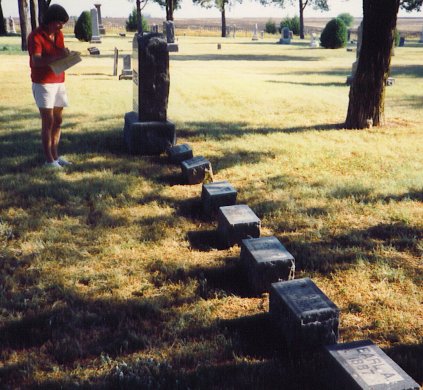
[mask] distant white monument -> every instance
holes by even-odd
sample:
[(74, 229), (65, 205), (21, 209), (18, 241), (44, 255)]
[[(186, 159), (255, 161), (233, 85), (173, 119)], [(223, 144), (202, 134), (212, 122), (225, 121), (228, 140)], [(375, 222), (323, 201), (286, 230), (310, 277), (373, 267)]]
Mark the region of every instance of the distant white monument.
[(258, 27), (256, 23), (255, 26), (256, 27), (254, 27), (252, 40), (254, 41), (258, 40), (258, 34), (257, 36), (258, 31)]

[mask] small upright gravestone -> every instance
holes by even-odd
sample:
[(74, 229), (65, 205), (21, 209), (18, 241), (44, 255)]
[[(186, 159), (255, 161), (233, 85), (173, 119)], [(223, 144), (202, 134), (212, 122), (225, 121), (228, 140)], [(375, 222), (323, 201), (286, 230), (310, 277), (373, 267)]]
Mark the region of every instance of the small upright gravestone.
[(117, 76), (118, 62), (119, 52), (117, 48), (115, 46), (114, 50), (114, 54), (113, 71), (113, 76)]
[(94, 8), (90, 10), (92, 26), (92, 39), (91, 37), (90, 43), (101, 43), (101, 41), (99, 29), (99, 25), (97, 9), (95, 8)]
[(124, 55), (123, 58), (123, 67), (122, 72), (119, 76), (119, 80), (123, 79), (128, 80), (132, 80), (133, 76), (133, 72), (131, 66), (131, 55)]
[(283, 27), (281, 33), (281, 37), (279, 41), (280, 44), (290, 44), (291, 42), (291, 40), (290, 31), (288, 27)]
[(167, 110), (170, 80), (169, 79), (169, 54), (167, 48), (167, 43), (162, 34), (149, 33), (142, 35), (135, 34), (133, 41), (133, 111), (125, 114), (124, 139), (130, 153), (145, 155), (157, 155), (163, 153), (170, 147), (176, 143), (175, 125), (167, 120)]
[(6, 31), (10, 34), (16, 34), (16, 30), (14, 20), (11, 16), (8, 19), (7, 26), (8, 30)]
[(271, 287), (269, 301), (269, 308), (270, 316), (288, 345), (293, 350), (302, 350), (336, 343), (338, 339), (339, 310), (331, 300), (308, 278), (304, 278), (283, 282), (272, 283)]
[(310, 43), (310, 47), (315, 48), (319, 47), (319, 39), (317, 37), (316, 33), (312, 32), (314, 33), (311, 33)]
[(222, 244), (229, 247), (237, 244), (241, 244), (242, 239), (251, 238), (256, 238), (260, 236), (261, 221), (250, 208), (248, 205), (234, 205), (232, 206), (228, 206), (220, 207), (218, 213), (218, 229), (217, 229), (220, 240)]
[(376, 389), (407, 390), (419, 390), (420, 386), (377, 346), (369, 340), (362, 340), (348, 343), (326, 346), (325, 349), (329, 359), (327, 371), (324, 375), (324, 378), (328, 384), (327, 389), (348, 389), (367, 390)]
[(232, 26), (232, 37), (235, 38), (236, 36), (236, 32), (237, 28), (235, 24)]
[(261, 293), (270, 291), (271, 284), (283, 280), (289, 280), (294, 278), (295, 272), (295, 259), (279, 241), (276, 237), (265, 237), (246, 239), (242, 240), (240, 259), (246, 271), (249, 284), (255, 293)]
[(177, 52), (178, 50), (178, 45), (175, 41), (175, 33), (174, 22), (169, 20), (163, 22), (163, 33), (165, 34), (167, 42), (168, 50), (170, 52)]
[(219, 208), (223, 206), (228, 206), (235, 205), (237, 196), (237, 192), (228, 181), (221, 181), (205, 184), (203, 184), (201, 197), (203, 208), (204, 214), (209, 217), (217, 215)]

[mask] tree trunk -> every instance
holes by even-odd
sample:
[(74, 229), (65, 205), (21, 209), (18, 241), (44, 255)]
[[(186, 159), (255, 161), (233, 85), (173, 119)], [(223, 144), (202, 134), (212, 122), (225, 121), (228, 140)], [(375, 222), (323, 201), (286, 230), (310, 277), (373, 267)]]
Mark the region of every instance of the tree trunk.
[(226, 4), (223, 4), (221, 10), (221, 37), (226, 37), (227, 30), (226, 25), (225, 5)]
[(31, 25), (31, 29), (34, 30), (38, 27), (39, 23), (39, 19), (38, 14), (39, 10), (38, 5), (38, 0), (30, 0), (30, 11)]
[(373, 126), (383, 126), (384, 114), (384, 102), (386, 81), (389, 75), (392, 48), (400, 0), (363, 0), (363, 37), (357, 70), (350, 88), (348, 110), (345, 127), (352, 129), (361, 129)]
[(166, 20), (171, 21), (173, 21), (173, 11), (174, 7), (173, 0), (166, 0)]
[(1, 1), (1, 0), (0, 1), (0, 36), (2, 35), (6, 35), (7, 33), (5, 22), (5, 21), (2, 8)]
[(303, 0), (299, 0), (299, 12), (300, 30), (300, 39), (304, 39), (304, 18), (303, 13), (304, 11)]
[(29, 0), (18, 0), (19, 16), (20, 20), (21, 42), (21, 47), (22, 51), (27, 51), (28, 49), (27, 40), (29, 33), (30, 22), (29, 21)]
[(44, 15), (48, 8), (50, 4), (51, 0), (38, 0), (38, 20), (39, 24), (42, 24), (42, 22)]

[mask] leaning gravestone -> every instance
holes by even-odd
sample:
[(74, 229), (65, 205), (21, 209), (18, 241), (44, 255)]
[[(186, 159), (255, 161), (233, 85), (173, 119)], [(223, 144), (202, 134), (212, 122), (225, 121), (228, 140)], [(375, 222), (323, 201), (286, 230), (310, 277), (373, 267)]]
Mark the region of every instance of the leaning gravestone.
[(256, 238), (260, 236), (261, 221), (250, 208), (248, 205), (234, 205), (232, 206), (228, 206), (220, 207), (218, 213), (218, 227), (217, 231), (222, 244), (229, 247), (237, 244), (241, 244), (242, 239), (251, 238)]
[(377, 346), (369, 340), (362, 340), (348, 343), (326, 346), (325, 348), (329, 358), (327, 373), (323, 376), (328, 385), (326, 389), (356, 389), (369, 390), (373, 389), (410, 390), (419, 390), (420, 386)]
[(290, 44), (291, 42), (291, 40), (290, 31), (288, 27), (283, 27), (281, 33), (281, 37), (279, 41), (280, 44)]
[(95, 8), (94, 8), (90, 10), (92, 26), (92, 37), (90, 41), (92, 43), (101, 43), (101, 41), (99, 29), (99, 25), (97, 9)]
[(122, 72), (119, 76), (119, 80), (123, 79), (128, 80), (132, 80), (133, 76), (133, 72), (131, 66), (131, 55), (124, 55), (123, 58), (123, 67)]
[(153, 33), (143, 35), (135, 34), (133, 41), (133, 111), (125, 113), (124, 139), (129, 152), (144, 155), (157, 155), (163, 153), (170, 147), (176, 143), (175, 125), (167, 120), (167, 110), (170, 80), (169, 75), (169, 54), (167, 48), (167, 43), (162, 34)]
[(324, 345), (334, 344), (338, 341), (339, 310), (333, 302), (308, 278), (303, 278), (289, 281), (273, 283), (270, 290), (269, 305), (269, 312), (272, 319), (281, 335), (286, 341), (289, 347), (293, 350), (300, 350), (318, 347)]
[(293, 279), (295, 274), (295, 259), (280, 242), (275, 236), (265, 237), (246, 239), (242, 240), (240, 259), (246, 271), (249, 284), (255, 293), (261, 293), (270, 291), (271, 284), (280, 281)]
[(221, 181), (205, 184), (203, 184), (201, 197), (204, 214), (209, 217), (211, 217), (217, 214), (220, 207), (224, 206), (228, 206), (235, 205), (237, 196), (237, 192), (228, 181)]
[(172, 21), (164, 21), (163, 24), (163, 34), (165, 34), (167, 42), (168, 50), (170, 52), (177, 52), (178, 50), (178, 45), (175, 41), (175, 33), (174, 22)]

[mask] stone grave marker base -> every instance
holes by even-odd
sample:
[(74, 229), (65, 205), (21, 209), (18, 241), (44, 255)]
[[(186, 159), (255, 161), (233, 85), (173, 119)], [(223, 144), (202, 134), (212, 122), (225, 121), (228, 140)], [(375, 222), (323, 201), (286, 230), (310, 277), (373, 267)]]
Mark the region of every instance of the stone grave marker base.
[(133, 111), (125, 114), (124, 139), (126, 145), (130, 153), (144, 155), (159, 155), (165, 152), (170, 147), (176, 143), (176, 136), (175, 125), (169, 121), (161, 122), (149, 121), (151, 122), (139, 122), (137, 113)]
[(286, 341), (289, 347), (294, 350), (309, 349), (336, 343), (338, 339), (339, 310), (333, 302), (308, 278), (304, 278), (282, 282), (272, 283), (270, 291), (269, 304), (269, 311), (272, 319), (275, 325), (279, 330), (280, 334)]
[(176, 43), (167, 43), (168, 51), (171, 52), (178, 52), (179, 50), (178, 44)]
[(202, 156), (197, 156), (187, 160), (186, 160), (181, 163), (181, 167), (182, 173), (186, 180), (187, 184), (197, 184), (201, 183), (205, 180), (207, 171), (209, 175), (212, 175), (212, 167), (210, 162)]
[(219, 208), (218, 215), (218, 233), (223, 245), (229, 247), (237, 244), (241, 244), (242, 239), (251, 238), (258, 238), (260, 235), (260, 231), (261, 221), (247, 205), (235, 205), (231, 206), (224, 206)]
[(193, 152), (191, 147), (187, 144), (178, 144), (180, 145), (175, 145), (170, 148), (167, 150), (167, 154), (169, 159), (169, 162), (175, 164), (179, 164), (182, 162), (193, 158)]
[(246, 271), (247, 277), (249, 284), (253, 290), (257, 294), (270, 291), (271, 284), (283, 280), (293, 279), (295, 270), (295, 259), (280, 242), (275, 236), (266, 237), (247, 239), (242, 240), (240, 258), (242, 264)]
[(230, 206), (236, 204), (237, 192), (230, 184), (228, 181), (221, 181), (205, 184), (203, 184), (201, 198), (204, 214), (209, 217), (217, 215), (219, 208), (223, 206)]

